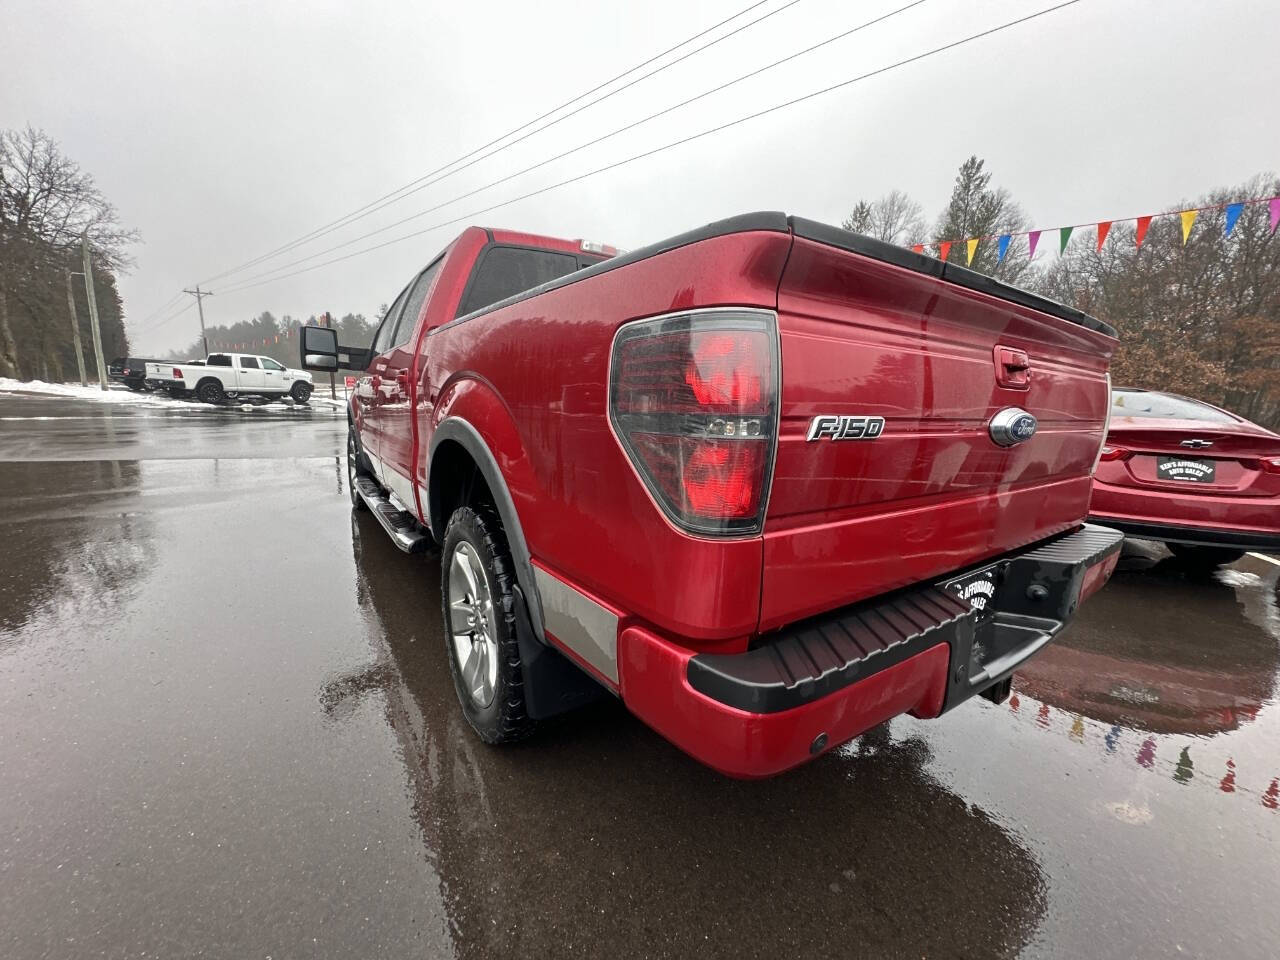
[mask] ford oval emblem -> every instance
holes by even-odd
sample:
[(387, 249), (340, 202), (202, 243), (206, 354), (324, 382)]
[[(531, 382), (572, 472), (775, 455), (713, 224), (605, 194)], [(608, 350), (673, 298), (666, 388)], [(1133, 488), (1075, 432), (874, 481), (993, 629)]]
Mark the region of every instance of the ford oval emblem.
[(995, 443), (1003, 447), (1010, 447), (1028, 440), (1037, 432), (1037, 421), (1034, 415), (1020, 408), (1012, 407), (1001, 410), (992, 417), (989, 426), (989, 433)]

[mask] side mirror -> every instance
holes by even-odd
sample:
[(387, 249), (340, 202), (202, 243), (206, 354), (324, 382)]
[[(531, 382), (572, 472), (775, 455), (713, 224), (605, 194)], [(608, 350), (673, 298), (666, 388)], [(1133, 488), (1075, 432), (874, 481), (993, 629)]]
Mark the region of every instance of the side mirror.
[(308, 326), (302, 326), (300, 330), (299, 342), (300, 346), (301, 364), (304, 369), (330, 372), (339, 369), (338, 354), (337, 332), (331, 328)]

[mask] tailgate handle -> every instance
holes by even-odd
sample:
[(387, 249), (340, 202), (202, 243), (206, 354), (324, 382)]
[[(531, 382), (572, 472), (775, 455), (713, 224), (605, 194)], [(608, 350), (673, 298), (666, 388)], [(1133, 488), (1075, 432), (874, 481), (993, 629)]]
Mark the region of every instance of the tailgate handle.
[(997, 384), (1001, 387), (1011, 389), (1028, 389), (1030, 382), (1030, 360), (1026, 351), (997, 344), (993, 351), (993, 355)]

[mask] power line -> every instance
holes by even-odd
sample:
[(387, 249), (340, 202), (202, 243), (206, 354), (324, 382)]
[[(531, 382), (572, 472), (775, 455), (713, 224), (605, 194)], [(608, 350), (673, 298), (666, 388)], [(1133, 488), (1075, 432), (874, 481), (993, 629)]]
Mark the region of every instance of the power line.
[(305, 273), (393, 245), (478, 216), (577, 182), (646, 158), (835, 91), (1004, 31), (1074, 5), (1082, 0), (1065, 0), (1063, 2), (907, 58), (769, 107), (567, 179), (396, 238), (282, 275), (263, 279), (224, 290), (224, 294), (237, 292)]
[(187, 303), (171, 314), (147, 328), (138, 330), (137, 334), (151, 333), (175, 319), (190, 310), (195, 306), (195, 300)]
[[(794, 5), (801, 0), (791, 0), (783, 6), (710, 42), (614, 90), (535, 130), (480, 157), (476, 155), (621, 79), (714, 31), (769, 1), (758, 0), (721, 21), (678, 43), (481, 146), (322, 226), (294, 240), (230, 269), (201, 281), (205, 283), (228, 276), (345, 226), (444, 178), (458, 172), (617, 94), (654, 75)], [(468, 159), (472, 161), (428, 183), (423, 182)]]
[(179, 291), (169, 298), (169, 300), (153, 310), (136, 323), (138, 327), (143, 328), (153, 319), (171, 308), (180, 298), (183, 292)]
[(474, 195), (485, 191), (631, 130), (740, 83), (906, 12), (928, 0), (913, 0), (904, 5), (805, 48), (788, 55), (630, 123), (510, 174), (366, 233), (244, 279), (238, 283), (247, 283), (320, 257), (390, 230)]

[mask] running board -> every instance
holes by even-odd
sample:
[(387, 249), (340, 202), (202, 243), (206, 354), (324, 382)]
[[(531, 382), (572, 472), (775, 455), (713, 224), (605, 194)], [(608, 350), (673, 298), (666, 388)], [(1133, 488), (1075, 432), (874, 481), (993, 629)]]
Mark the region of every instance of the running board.
[(419, 553), (427, 551), (432, 543), (432, 538), (424, 532), (415, 517), (408, 512), (400, 509), (392, 503), (384, 492), (372, 478), (358, 475), (355, 480), (355, 489), (371, 512), (399, 549), (407, 553)]

